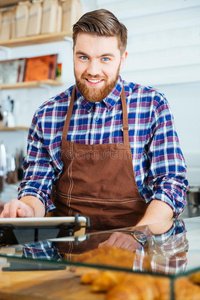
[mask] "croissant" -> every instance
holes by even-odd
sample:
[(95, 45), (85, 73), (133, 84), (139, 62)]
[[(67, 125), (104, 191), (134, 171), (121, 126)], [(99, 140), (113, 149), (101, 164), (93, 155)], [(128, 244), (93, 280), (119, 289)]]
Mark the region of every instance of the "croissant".
[(168, 286), (167, 292), (166, 293), (166, 289), (159, 289), (158, 286), (158, 282), (155, 282), (153, 276), (147, 275), (131, 274), (126, 276), (122, 283), (115, 286), (109, 290), (106, 296), (106, 300), (124, 300), (122, 299), (131, 300), (157, 300), (155, 299), (164, 300), (169, 300), (170, 298), (169, 287), (170, 286), (168, 278), (162, 278), (161, 276), (159, 284), (163, 285), (163, 283)]
[[(138, 300), (170, 300), (170, 279), (167, 277), (157, 276), (142, 274), (128, 274), (124, 272), (92, 270), (82, 276), (81, 281), (83, 283), (91, 284), (91, 290), (94, 292), (107, 292), (105, 300)], [(200, 300), (200, 286), (196, 284), (189, 278), (185, 276), (176, 279), (174, 285), (175, 300)], [(196, 279), (194, 275), (198, 276), (196, 274), (189, 276)]]
[(195, 284), (187, 277), (181, 277), (175, 280), (175, 299), (178, 300), (199, 300), (200, 298), (200, 287), (196, 284)]
[(92, 270), (90, 270), (81, 276), (81, 283), (86, 284), (92, 284), (97, 277), (98, 279), (101, 273), (101, 271), (94, 269)]
[(123, 283), (125, 284), (120, 284), (115, 286), (115, 287), (108, 291), (108, 292), (106, 295), (106, 300), (120, 300), (124, 299), (129, 300), (141, 300), (145, 299), (140, 297), (140, 292), (136, 286), (135, 285), (131, 285), (127, 283)]
[(105, 292), (107, 291), (114, 286), (122, 282), (124, 279), (126, 275), (126, 273), (110, 271), (104, 271), (97, 277), (93, 280), (91, 288), (93, 292)]
[(91, 288), (93, 292), (104, 292), (108, 290), (115, 285), (120, 283), (125, 278), (126, 274), (127, 273), (122, 272), (108, 271), (110, 270), (102, 271), (98, 270), (94, 269), (95, 270), (90, 270), (86, 273), (81, 276), (81, 283), (86, 284), (91, 284)]
[[(91, 290), (94, 292), (106, 292), (105, 300), (170, 300), (171, 293), (170, 278), (162, 276), (158, 276), (112, 271), (110, 270), (102, 271), (94, 269), (87, 270), (81, 278), (81, 282), (85, 284), (91, 284)], [(135, 253), (122, 249), (111, 246), (99, 248), (84, 253), (74, 258), (74, 261), (79, 262), (89, 263), (120, 267), (132, 269), (135, 256)], [(196, 272), (188, 277), (185, 276), (177, 278), (174, 282), (174, 295), (176, 300), (200, 300), (200, 272)]]
[(95, 264), (111, 266), (127, 268), (132, 269), (135, 255), (135, 253), (130, 251), (112, 246), (106, 246), (108, 247), (97, 248), (93, 250), (88, 251), (82, 254), (81, 254), (74, 258), (74, 262), (79, 262), (91, 264)]
[(190, 278), (190, 279), (193, 283), (200, 284), (200, 271), (196, 272), (188, 277)]
[(124, 299), (128, 300), (135, 299), (141, 299), (150, 300), (148, 299), (169, 300), (170, 298), (170, 282), (168, 278), (162, 277), (156, 277), (148, 275), (138, 274), (128, 274), (124, 272), (108, 271), (99, 271), (93, 270), (82, 276), (81, 281), (82, 283), (91, 284), (91, 290), (94, 292), (108, 292), (106, 296), (106, 300), (117, 300)]
[(169, 300), (170, 298), (170, 279), (166, 277), (154, 276), (152, 276), (154, 282), (158, 291), (158, 293), (159, 297), (155, 299), (162, 300)]

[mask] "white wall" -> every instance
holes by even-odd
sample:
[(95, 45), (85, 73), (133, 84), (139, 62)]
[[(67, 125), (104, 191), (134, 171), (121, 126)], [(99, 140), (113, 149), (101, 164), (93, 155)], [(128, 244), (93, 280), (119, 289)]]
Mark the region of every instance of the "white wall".
[[(155, 87), (165, 93), (175, 116), (176, 126), (180, 140), (183, 152), (185, 155), (188, 166), (188, 177), (190, 181), (190, 185), (200, 185), (200, 120), (199, 116), (200, 108), (200, 8), (200, 0), (95, 0), (82, 0), (83, 8), (83, 12), (99, 8), (105, 8), (110, 10), (128, 27), (128, 51), (129, 53), (125, 67), (121, 74), (124, 79), (146, 85), (150, 85)], [(0, 91), (0, 103), (10, 94), (16, 101), (15, 115), (17, 125), (29, 126), (33, 114), (36, 108), (49, 97), (54, 95), (63, 90), (73, 83), (72, 44), (69, 41), (50, 44), (22, 47), (13, 49), (8, 53), (0, 50), (0, 59), (3, 60), (8, 55), (12, 58), (59, 53), (59, 58), (63, 63), (63, 79), (64, 85), (60, 87), (52, 87), (48, 89), (43, 88), (39, 89), (20, 90)], [(19, 139), (19, 134), (5, 133), (8, 137), (5, 143), (12, 153), (19, 142), (24, 144), (24, 132)], [(5, 138), (5, 134), (0, 131), (0, 140)], [(16, 139), (15, 143), (12, 142)]]

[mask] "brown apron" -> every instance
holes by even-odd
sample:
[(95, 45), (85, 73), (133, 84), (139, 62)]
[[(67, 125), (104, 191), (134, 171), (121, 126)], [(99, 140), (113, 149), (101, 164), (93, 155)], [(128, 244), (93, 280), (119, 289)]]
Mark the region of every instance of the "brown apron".
[(138, 190), (134, 175), (128, 129), (128, 118), (125, 91), (122, 89), (121, 97), (123, 117), (123, 143), (101, 144), (90, 145), (74, 143), (67, 140), (67, 136), (75, 98), (75, 87), (74, 87), (63, 131), (62, 138), (61, 153), (64, 166), (63, 171), (56, 185), (55, 198), (55, 204), (56, 208), (55, 215), (60, 216), (72, 216), (78, 213), (83, 216), (88, 216), (90, 219), (90, 228), (87, 232), (106, 230), (132, 226), (136, 225), (143, 216), (147, 207)]

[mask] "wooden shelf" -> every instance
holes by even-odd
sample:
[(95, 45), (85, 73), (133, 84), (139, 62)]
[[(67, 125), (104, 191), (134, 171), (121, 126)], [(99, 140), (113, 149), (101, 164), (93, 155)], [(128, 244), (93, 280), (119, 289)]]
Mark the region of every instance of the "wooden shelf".
[(0, 131), (10, 131), (25, 130), (30, 130), (28, 129), (30, 128), (21, 126), (15, 127), (10, 127), (2, 126), (4, 127), (0, 127)]
[(4, 41), (0, 41), (0, 46), (12, 48), (14, 47), (18, 47), (32, 45), (42, 44), (46, 43), (50, 43), (60, 41), (65, 41), (67, 37), (68, 38), (71, 38), (72, 36), (72, 32), (70, 31), (64, 31), (64, 32), (45, 34), (36, 35), (20, 38), (12, 39)]
[(13, 84), (2, 84), (0, 87), (0, 89), (4, 90), (7, 89), (18, 89), (37, 88), (41, 87), (41, 85), (57, 86), (61, 86), (62, 84), (63, 83), (53, 80), (52, 80), (48, 79), (50, 80), (39, 81), (25, 82), (21, 82)]
[(19, 3), (17, 2), (25, 1), (27, 0), (1, 0), (0, 3), (0, 8), (8, 7), (9, 6), (16, 5)]

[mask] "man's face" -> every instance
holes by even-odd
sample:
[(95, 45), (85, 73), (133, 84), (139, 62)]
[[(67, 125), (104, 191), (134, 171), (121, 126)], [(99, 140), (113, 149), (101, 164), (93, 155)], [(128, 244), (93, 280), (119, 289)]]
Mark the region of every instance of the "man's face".
[(84, 33), (79, 33), (77, 36), (76, 43), (73, 50), (74, 58), (74, 72), (76, 80), (76, 84), (80, 92), (87, 100), (91, 102), (95, 102), (102, 101), (111, 92), (115, 85), (118, 79), (119, 75), (119, 71), (124, 65), (127, 54), (126, 51), (122, 56), (118, 47), (118, 41), (116, 37), (110, 37), (100, 36)]

